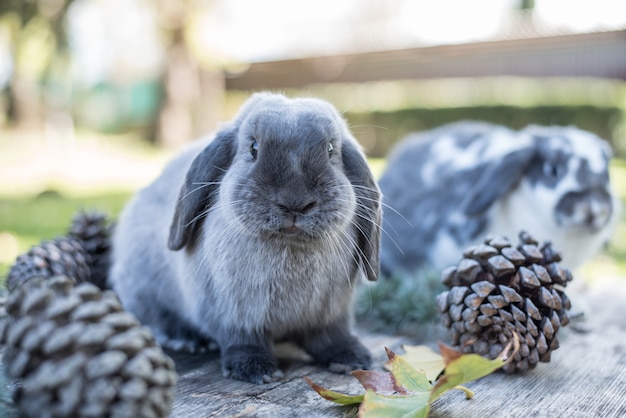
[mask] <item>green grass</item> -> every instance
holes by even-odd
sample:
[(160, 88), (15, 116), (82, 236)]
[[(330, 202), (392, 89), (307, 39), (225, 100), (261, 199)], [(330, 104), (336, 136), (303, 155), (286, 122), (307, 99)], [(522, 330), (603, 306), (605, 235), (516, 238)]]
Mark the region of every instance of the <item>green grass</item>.
[(48, 191), (35, 196), (8, 199), (0, 197), (0, 278), (4, 278), (16, 256), (44, 239), (51, 239), (65, 234), (70, 224), (72, 218), (79, 210), (97, 210), (107, 214), (113, 218), (117, 216), (130, 196), (130, 192), (121, 192), (90, 196), (69, 197), (54, 191)]
[(0, 130), (0, 285), (16, 256), (43, 240), (65, 235), (73, 217), (79, 210), (98, 210), (115, 219), (134, 190), (143, 186), (156, 177), (173, 152), (150, 145), (135, 134), (105, 135), (88, 131), (78, 131), (75, 136), (56, 141), (46, 141), (46, 132), (5, 128)]

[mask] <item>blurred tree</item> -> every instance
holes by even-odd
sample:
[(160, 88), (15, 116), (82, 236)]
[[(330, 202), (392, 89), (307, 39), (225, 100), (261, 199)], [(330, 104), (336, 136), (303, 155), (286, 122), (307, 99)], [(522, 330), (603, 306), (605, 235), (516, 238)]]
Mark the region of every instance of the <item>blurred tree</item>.
[(13, 62), (13, 69), (7, 91), (8, 95), (8, 118), (18, 125), (26, 125), (41, 124), (42, 118), (44, 97), (39, 86), (46, 81), (59, 65), (63, 66), (68, 60), (68, 51), (64, 25), (64, 19), (73, 0), (1, 0), (0, 5), (0, 23), (9, 26), (11, 41), (11, 54)]
[(167, 147), (176, 147), (215, 128), (221, 117), (224, 93), (224, 83), (222, 71), (219, 67), (202, 65), (190, 45), (191, 27), (190, 22), (198, 13), (206, 9), (211, 0), (159, 0), (155, 2), (160, 22), (168, 35), (167, 56), (163, 76), (163, 98), (158, 116), (155, 122), (155, 139), (158, 144)]

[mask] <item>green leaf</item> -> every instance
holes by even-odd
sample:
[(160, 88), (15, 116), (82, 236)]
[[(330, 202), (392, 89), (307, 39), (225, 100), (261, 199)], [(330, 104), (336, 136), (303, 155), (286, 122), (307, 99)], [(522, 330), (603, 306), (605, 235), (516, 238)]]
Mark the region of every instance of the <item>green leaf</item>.
[[(424, 370), (429, 381), (434, 382), (444, 369), (445, 365), (442, 355), (436, 352), (429, 347), (424, 345), (420, 346), (413, 346), (403, 345), (402, 347), (406, 353), (401, 355), (400, 356), (415, 368)], [(385, 365), (390, 368), (390, 362)]]
[(423, 369), (417, 369), (411, 364), (401, 357), (397, 355), (390, 350), (386, 349), (388, 357), (390, 361), (392, 376), (398, 385), (416, 393), (429, 391), (433, 388)]
[[(371, 389), (375, 389), (364, 384), (367, 390), (366, 394), (359, 410), (359, 417), (426, 417), (429, 409), (429, 398), (432, 387), (424, 371), (416, 369), (404, 359), (386, 348), (391, 373), (387, 374), (379, 373), (369, 373), (365, 375), (369, 378), (376, 377), (376, 383), (382, 383), (387, 390), (383, 393)], [(352, 372), (358, 376), (363, 374), (358, 372)], [(389, 392), (390, 386), (393, 390)]]
[(341, 405), (349, 405), (358, 404), (362, 402), (364, 398), (364, 395), (350, 395), (344, 394), (327, 389), (321, 386), (316, 384), (307, 377), (305, 376), (302, 378), (323, 398)]
[[(492, 360), (487, 359), (477, 354), (468, 354), (464, 355), (440, 343), (440, 349), (446, 362), (444, 373), (436, 382), (431, 393), (430, 402), (434, 401), (447, 391), (467, 382), (473, 381), (489, 374), (498, 369), (508, 362), (519, 349), (519, 339), (515, 333), (513, 339), (496, 359)], [(514, 346), (514, 351), (509, 355), (512, 346)]]
[(391, 418), (402, 417), (423, 418), (427, 417), (429, 410), (429, 393), (425, 392), (408, 396), (387, 396), (377, 394), (371, 390), (368, 390), (365, 395), (364, 400), (359, 410), (359, 418)]

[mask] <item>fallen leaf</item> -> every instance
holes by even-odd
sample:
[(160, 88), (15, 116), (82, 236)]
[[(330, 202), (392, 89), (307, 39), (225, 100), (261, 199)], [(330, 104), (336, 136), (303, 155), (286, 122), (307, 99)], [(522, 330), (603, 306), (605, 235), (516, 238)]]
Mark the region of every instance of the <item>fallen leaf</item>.
[(358, 404), (362, 402), (364, 398), (364, 395), (350, 395), (344, 394), (327, 389), (321, 386), (316, 384), (307, 377), (305, 376), (302, 378), (323, 398), (336, 403), (343, 405), (347, 405)]
[(443, 358), (444, 362), (444, 368), (446, 367), (452, 362), (462, 356), (462, 353), (442, 343), (439, 343), (438, 346), (440, 350), (442, 358)]
[(400, 394), (404, 395), (410, 393), (402, 387), (398, 387), (392, 374), (390, 373), (380, 372), (365, 370), (356, 370), (351, 373), (362, 385), (367, 390), (371, 390), (379, 394), (392, 395)]
[[(505, 365), (519, 349), (519, 337), (514, 333), (514, 339), (508, 344), (497, 358), (493, 360), (487, 359), (477, 354), (467, 354), (463, 355), (449, 347), (440, 344), (441, 351), (447, 353), (443, 356), (448, 359), (443, 375), (436, 381), (431, 393), (430, 402), (440, 397), (443, 393), (460, 385), (480, 378), (489, 374)], [(513, 346), (514, 350), (510, 355), (509, 353)], [(452, 352), (459, 353), (456, 355)]]
[(388, 357), (390, 361), (391, 369), (391, 373), (397, 385), (410, 391), (415, 393), (426, 392), (430, 391), (432, 387), (423, 369), (418, 369), (401, 357), (397, 355), (390, 350), (386, 349)]
[[(432, 382), (436, 380), (443, 370), (445, 365), (442, 355), (436, 352), (429, 347), (424, 345), (420, 346), (413, 346), (403, 345), (402, 347), (406, 354), (399, 355), (415, 368), (424, 370), (429, 381)], [(384, 365), (389, 370), (391, 370), (390, 361)]]

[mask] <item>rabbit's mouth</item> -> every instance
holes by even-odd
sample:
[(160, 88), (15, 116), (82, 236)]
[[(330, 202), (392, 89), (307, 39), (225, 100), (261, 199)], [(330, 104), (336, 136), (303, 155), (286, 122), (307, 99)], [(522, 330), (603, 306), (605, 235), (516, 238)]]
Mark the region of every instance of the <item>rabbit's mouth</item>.
[(298, 233), (301, 229), (297, 226), (294, 224), (279, 229), (280, 232), (284, 234), (291, 235)]
[(302, 235), (306, 235), (307, 228), (302, 223), (303, 220), (296, 216), (277, 216), (270, 218), (270, 221), (264, 229), (272, 235), (283, 237), (296, 237)]

